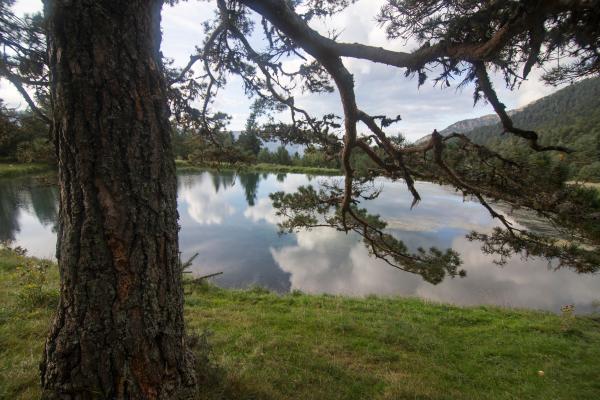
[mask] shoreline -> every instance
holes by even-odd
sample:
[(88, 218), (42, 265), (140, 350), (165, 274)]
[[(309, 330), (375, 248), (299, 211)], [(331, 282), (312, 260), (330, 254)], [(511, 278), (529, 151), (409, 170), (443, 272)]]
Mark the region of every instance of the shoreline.
[[(230, 170), (249, 172), (280, 173), (301, 173), (309, 175), (325, 175), (329, 176), (342, 175), (341, 170), (327, 168), (313, 167), (292, 166), (275, 164), (244, 164), (234, 165), (225, 163), (217, 165), (207, 165), (197, 166), (183, 160), (175, 160), (177, 173), (209, 171)], [(25, 176), (33, 176), (56, 172), (56, 166), (45, 164), (34, 163), (30, 164), (10, 163), (0, 163), (0, 179), (9, 178), (17, 178)]]
[(176, 160), (177, 173), (209, 171), (232, 170), (240, 172), (254, 172), (277, 173), (300, 173), (310, 175), (330, 175), (328, 176), (342, 175), (341, 170), (317, 167), (308, 167), (288, 165), (272, 164), (261, 163), (255, 164), (237, 164), (237, 165), (226, 163), (199, 165), (191, 165), (188, 161), (180, 160)]
[(0, 179), (7, 178), (17, 178), (23, 176), (40, 175), (50, 173), (56, 171), (56, 167), (48, 164), (36, 163), (25, 164), (17, 163), (6, 163), (2, 162), (4, 163), (0, 163)]

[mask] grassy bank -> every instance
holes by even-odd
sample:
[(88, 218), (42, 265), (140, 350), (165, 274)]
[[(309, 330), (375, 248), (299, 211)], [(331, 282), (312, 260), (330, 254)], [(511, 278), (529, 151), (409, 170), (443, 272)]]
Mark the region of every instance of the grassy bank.
[(27, 175), (40, 174), (49, 172), (54, 170), (54, 167), (47, 164), (38, 164), (34, 163), (30, 164), (6, 163), (0, 163), (0, 178), (7, 178)]
[(572, 181), (567, 181), (566, 183), (570, 185), (581, 185), (585, 187), (593, 188), (599, 190), (600, 190), (600, 182), (590, 182)]
[[(209, 331), (210, 354), (201, 339), (195, 348), (199, 357), (209, 356), (215, 364), (199, 399), (550, 399), (600, 399), (600, 321), (591, 317), (558, 316), (553, 314), (486, 307), (462, 308), (424, 302), (419, 300), (369, 297), (364, 299), (328, 296), (314, 296), (297, 293), (281, 296), (258, 289), (242, 291), (225, 290), (203, 285), (186, 288), (186, 319), (189, 332), (196, 335)], [(56, 266), (24, 257), (6, 249), (0, 252), (0, 399), (33, 399), (38, 395), (38, 365), (45, 337), (58, 296)]]
[[(245, 165), (239, 164), (235, 165), (224, 163), (217, 165), (198, 166), (190, 164), (188, 161), (180, 160), (176, 160), (177, 172), (193, 172), (211, 170), (233, 170), (255, 172), (286, 173), (300, 173), (312, 175), (340, 175), (342, 171), (335, 169), (294, 166), (271, 164), (251, 164)], [(45, 164), (20, 164), (0, 163), (0, 178), (6, 178), (45, 173), (54, 171), (55, 167)]]
[(190, 164), (188, 161), (180, 160), (176, 160), (177, 170), (179, 172), (188, 172), (212, 170), (230, 170), (254, 172), (287, 173), (299, 173), (311, 175), (342, 175), (341, 171), (337, 169), (312, 167), (295, 166), (272, 164), (263, 163), (253, 164), (234, 164), (222, 163), (198, 166)]

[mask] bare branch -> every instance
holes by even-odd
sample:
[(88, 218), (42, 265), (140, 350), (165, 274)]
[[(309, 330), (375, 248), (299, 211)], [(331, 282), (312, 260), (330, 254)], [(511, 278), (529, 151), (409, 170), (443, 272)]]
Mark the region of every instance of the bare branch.
[(480, 62), (474, 64), (473, 63), (478, 80), (477, 82), (478, 86), (483, 92), (499, 117), (505, 130), (527, 140), (531, 148), (536, 151), (559, 151), (571, 154), (572, 150), (562, 146), (543, 146), (538, 143), (538, 134), (533, 131), (525, 130), (514, 127), (512, 120), (508, 114), (507, 114), (505, 105), (499, 100), (489, 78), (484, 64)]
[(42, 112), (29, 95), (23, 86), (21, 82), (18, 77), (13, 74), (8, 70), (0, 63), (0, 68), (2, 73), (1, 75), (9, 81), (14, 86), (24, 99), (27, 103), (31, 109), (40, 119), (49, 124), (51, 124), (52, 120)]

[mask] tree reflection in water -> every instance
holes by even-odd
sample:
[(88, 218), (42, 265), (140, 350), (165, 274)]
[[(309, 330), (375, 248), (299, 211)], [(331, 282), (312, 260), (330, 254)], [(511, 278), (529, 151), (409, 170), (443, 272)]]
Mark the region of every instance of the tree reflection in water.
[[(386, 184), (383, 193), (367, 207), (388, 223), (384, 231), (403, 241), (408, 252), (415, 252), (420, 247), (452, 248), (459, 251), (466, 279), (450, 278), (454, 274), (432, 275), (427, 280), (421, 275), (404, 273), (371, 256), (358, 233), (347, 234), (328, 228), (317, 228), (279, 237), (277, 224), (283, 222), (268, 195), (275, 192), (293, 193), (301, 186), (310, 184), (317, 188), (325, 178), (293, 174), (282, 176), (275, 174), (222, 171), (179, 176), (180, 245), (184, 258), (200, 253), (193, 268), (200, 274), (223, 271), (223, 275), (213, 281), (218, 285), (228, 287), (264, 286), (280, 292), (296, 289), (308, 292), (362, 295), (372, 294), (416, 296), (434, 300), (462, 304), (495, 304), (547, 309), (559, 312), (562, 304), (576, 304), (576, 312), (591, 311), (593, 303), (600, 299), (600, 277), (596, 274), (581, 275), (567, 269), (555, 270), (558, 261), (535, 257), (523, 261), (520, 254), (510, 254), (502, 267), (493, 264), (497, 256), (482, 253), (480, 241), (469, 242), (465, 236), (473, 231), (491, 234), (496, 224), (477, 203), (464, 199), (448, 188), (427, 183), (418, 183), (419, 189), (425, 196), (419, 206), (410, 210), (410, 197), (399, 183)], [(30, 185), (27, 180), (1, 180), (0, 185), (0, 239), (14, 239), (16, 244), (28, 248), (33, 256), (51, 256), (54, 252), (54, 235), (50, 229), (54, 226), (59, 194), (55, 187)], [(533, 224), (519, 215), (514, 215), (514, 222)]]
[(49, 226), (55, 231), (58, 212), (58, 188), (53, 185), (41, 185), (30, 179), (2, 179), (0, 182), (0, 241), (14, 241), (17, 235), (20, 231), (19, 214), (22, 209), (32, 212), (42, 226)]

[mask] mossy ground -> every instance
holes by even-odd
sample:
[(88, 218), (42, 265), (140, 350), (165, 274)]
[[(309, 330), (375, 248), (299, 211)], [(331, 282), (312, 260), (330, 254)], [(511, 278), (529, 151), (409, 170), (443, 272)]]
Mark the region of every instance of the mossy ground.
[[(203, 381), (198, 399), (571, 399), (600, 399), (600, 320), (593, 316), (556, 315), (549, 313), (488, 307), (463, 308), (411, 299), (374, 297), (359, 298), (308, 295), (296, 292), (282, 296), (261, 289), (241, 290), (226, 290), (207, 285), (186, 285), (186, 322), (191, 335), (208, 336), (209, 347), (202, 340), (195, 348), (200, 360), (207, 357), (217, 366)], [(11, 250), (1, 249), (0, 257), (0, 399), (35, 399), (39, 393), (38, 366), (46, 334), (58, 296), (58, 276), (55, 265), (18, 255)]]

